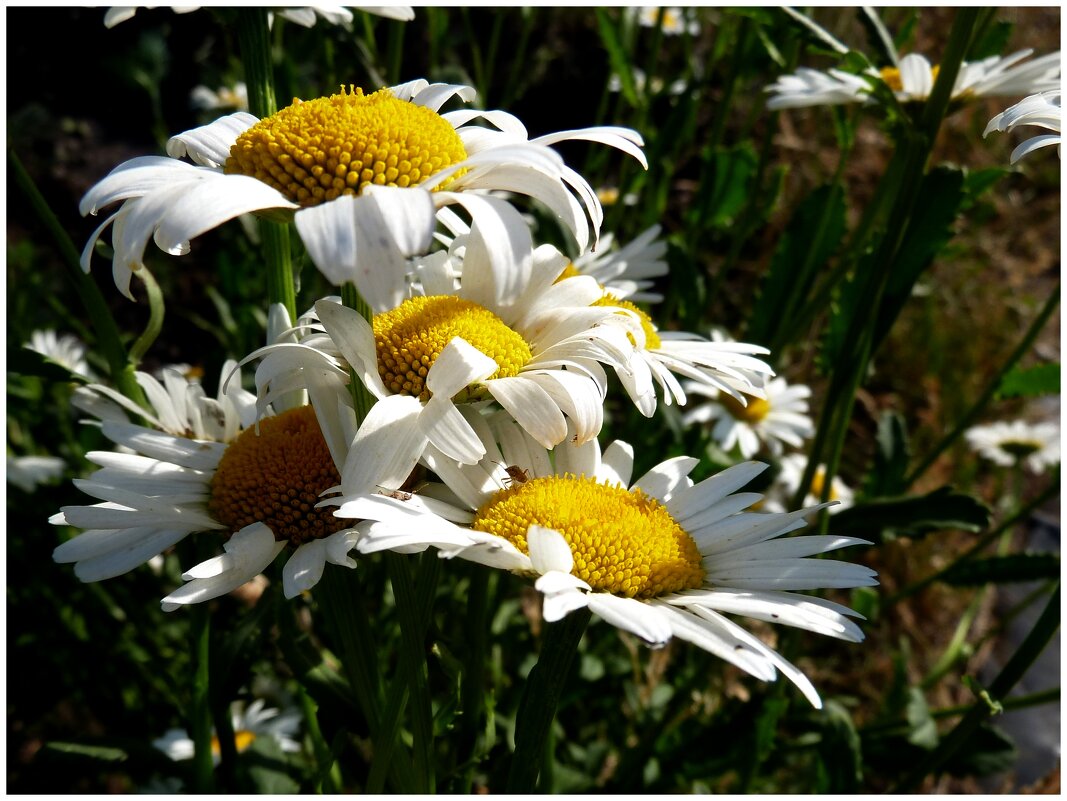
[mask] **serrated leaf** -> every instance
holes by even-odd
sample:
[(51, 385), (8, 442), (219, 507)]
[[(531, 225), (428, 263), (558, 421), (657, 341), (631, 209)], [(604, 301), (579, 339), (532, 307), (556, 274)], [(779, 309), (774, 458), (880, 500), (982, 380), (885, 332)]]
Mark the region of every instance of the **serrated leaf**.
[(967, 560), (958, 563), (942, 576), (942, 581), (955, 586), (974, 586), (989, 583), (1005, 583), (1046, 580), (1060, 577), (1060, 559), (1057, 553), (1023, 553)]
[(1061, 365), (1057, 363), (1040, 365), (1029, 368), (1015, 368), (1005, 375), (997, 391), (997, 396), (1001, 398), (1018, 397), (1034, 397), (1060, 394), (1061, 378)]
[(830, 528), (833, 534), (859, 536), (877, 543), (884, 539), (899, 536), (918, 538), (935, 531), (950, 529), (977, 531), (987, 527), (990, 510), (976, 498), (957, 492), (947, 485), (925, 495), (888, 499), (878, 499), (860, 502), (830, 518)]
[(909, 728), (907, 738), (910, 743), (930, 751), (936, 747), (939, 741), (939, 737), (936, 725), (931, 715), (926, 700), (920, 688), (912, 687), (908, 690), (905, 710)]

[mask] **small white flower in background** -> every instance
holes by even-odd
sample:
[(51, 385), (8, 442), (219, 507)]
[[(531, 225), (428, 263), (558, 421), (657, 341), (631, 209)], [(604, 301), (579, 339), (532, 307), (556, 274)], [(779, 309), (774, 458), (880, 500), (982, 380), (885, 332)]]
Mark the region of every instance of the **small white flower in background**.
[(654, 286), (652, 279), (667, 275), (669, 270), (665, 257), (668, 244), (660, 237), (661, 229), (660, 225), (653, 225), (628, 244), (618, 247), (613, 233), (604, 234), (596, 252), (587, 253), (574, 259), (564, 275), (589, 275), (617, 298), (638, 302), (658, 302), (663, 300), (663, 294), (645, 291)]
[(1060, 461), (1060, 426), (1054, 422), (1030, 423), (1021, 419), (1009, 422), (998, 422), (973, 427), (964, 433), (970, 447), (981, 456), (1001, 466), (1008, 467), (1021, 463), (1037, 475), (1043, 473), (1046, 467), (1057, 465)]
[[(263, 120), (241, 111), (170, 138), (167, 157), (145, 156), (121, 164), (86, 193), (79, 207), (84, 216), (121, 201), (120, 208), (95, 229), (82, 253), (81, 266), (88, 271), (96, 240), (112, 222), (114, 284), (129, 298), (132, 273), (140, 268), (149, 239), (170, 255), (187, 254), (192, 239), (244, 213), (272, 210), (294, 214), (293, 220), (313, 262), (334, 286), (351, 281), (373, 308), (395, 305), (405, 298), (405, 259), (429, 251), (439, 210), (458, 205), (472, 218), (511, 231), (504, 217), (518, 214), (505, 200), (485, 194), (492, 189), (527, 195), (548, 207), (572, 234), (580, 252), (597, 243), (604, 212), (591, 186), (550, 147), (568, 140), (594, 141), (618, 148), (647, 167), (640, 135), (629, 129), (606, 126), (564, 131), (530, 139), (522, 122), (506, 112), (463, 109), (442, 114), (437, 111), (454, 96), (469, 102), (476, 96), (473, 87), (430, 83), (420, 79), (365, 95), (352, 86), (330, 96), (296, 102)], [(392, 146), (398, 151), (384, 160), (378, 154)]]
[[(649, 83), (646, 73), (639, 68), (634, 67), (631, 72), (637, 94), (645, 94), (646, 87), (654, 94), (659, 94), (663, 89), (665, 84), (662, 78), (653, 77)], [(680, 78), (671, 82), (667, 88), (668, 94), (674, 96), (682, 94), (686, 91), (688, 84), (685, 80)], [(609, 79), (608, 88), (609, 92), (620, 92), (622, 88), (622, 81), (618, 74), (612, 73)]]
[[(237, 753), (245, 752), (258, 738), (270, 738), (275, 740), (283, 752), (296, 753), (302, 749), (297, 739), (302, 718), (300, 712), (294, 709), (281, 714), (278, 709), (265, 707), (265, 702), (259, 698), (245, 708), (237, 701), (230, 707), (234, 734), (234, 746)], [(193, 758), (196, 746), (185, 729), (170, 729), (161, 737), (153, 741), (153, 746), (175, 761), (180, 761)], [(213, 730), (211, 746), (213, 762), (217, 765), (221, 758), (221, 750), (217, 735)]]
[(32, 331), (30, 341), (24, 347), (40, 354), (52, 361), (64, 367), (74, 374), (87, 378), (94, 377), (85, 358), (87, 348), (83, 342), (73, 335), (69, 334), (58, 336), (53, 329)]
[(644, 27), (656, 28), (660, 23), (662, 11), (662, 33), (669, 35), (678, 35), (684, 33), (694, 36), (700, 33), (700, 24), (694, 19), (686, 19), (685, 12), (681, 7), (641, 7), (637, 10), (639, 23)]
[[(901, 102), (923, 101), (930, 96), (939, 69), (922, 55), (908, 54), (899, 59), (898, 64), (878, 70), (873, 68), (861, 75), (854, 75), (835, 69), (824, 72), (801, 67), (794, 74), (782, 76), (764, 90), (771, 94), (766, 106), (771, 110), (826, 105), (873, 102), (871, 80), (880, 80), (890, 88)], [(1057, 89), (1060, 82), (1060, 55), (1058, 51), (1023, 63), (1034, 51), (1028, 48), (1005, 57), (993, 56), (980, 61), (962, 64), (951, 94), (953, 101), (982, 97), (1022, 95)]]
[(192, 90), (190, 98), (194, 108), (210, 111), (232, 109), (243, 111), (248, 111), (248, 97), (246, 83), (237, 81), (232, 87), (226, 86), (221, 87), (216, 91), (202, 85), (196, 87)]
[[(767, 492), (767, 497), (761, 511), (776, 512), (787, 511), (800, 485), (807, 466), (807, 458), (804, 454), (794, 453), (783, 457), (780, 462), (780, 471)], [(838, 476), (834, 476), (827, 501), (838, 502), (828, 508), (829, 514), (835, 514), (852, 506), (855, 492)], [(808, 506), (821, 503), (826, 474), (825, 465), (819, 465), (816, 469), (810, 488), (801, 505)]]
[(620, 196), (620, 190), (616, 187), (601, 187), (596, 190), (597, 198), (603, 206), (611, 206), (621, 201), (624, 206), (635, 206), (638, 202), (640, 197), (635, 193), (627, 193)]
[(687, 425), (715, 422), (710, 435), (724, 450), (729, 451), (736, 445), (745, 459), (757, 453), (762, 443), (774, 457), (783, 453), (783, 444), (799, 449), (804, 440), (814, 435), (814, 427), (808, 412), (808, 399), (812, 392), (806, 385), (789, 385), (784, 378), (774, 378), (763, 387), (765, 398), (748, 397), (746, 406), (724, 393), (715, 394), (699, 384), (687, 384), (685, 388), (688, 392), (707, 395), (715, 398), (684, 413), (683, 422)]
[(1061, 92), (1057, 90), (1029, 96), (992, 118), (985, 129), (983, 136), (987, 137), (992, 131), (1005, 132), (1013, 130), (1016, 126), (1029, 125), (1047, 129), (1056, 133), (1035, 136), (1026, 140), (1013, 150), (1010, 156), (1010, 163), (1014, 164), (1022, 158), (1037, 149), (1055, 144), (1060, 153), (1062, 124)]
[(356, 547), (365, 554), (384, 550), (412, 553), (435, 547), (443, 558), (461, 558), (535, 579), (535, 587), (543, 596), (543, 618), (551, 623), (582, 607), (655, 649), (675, 638), (688, 641), (766, 682), (783, 672), (815, 707), (822, 707), (818, 694), (804, 673), (727, 616), (738, 615), (799, 628), (853, 642), (862, 641), (863, 633), (850, 619), (859, 615), (846, 607), (796, 591), (876, 585), (875, 573), (867, 567), (836, 560), (807, 558), (867, 541), (837, 536), (784, 536), (805, 526), (805, 517), (821, 507), (778, 515), (745, 511), (762, 499), (758, 493), (738, 492), (766, 467), (752, 462), (738, 464), (696, 484), (688, 475), (699, 460), (682, 456), (666, 460), (633, 482), (634, 452), (629, 444), (617, 440), (602, 453), (596, 439), (579, 446), (568, 440), (548, 453), (502, 413), (477, 421), (487, 455), (478, 465), (460, 465), (430, 451), (426, 463), (445, 483), (427, 485), (404, 499), (374, 495), (344, 497), (338, 516), (378, 521), (363, 529)]
[[(309, 7), (273, 8), (267, 17), (271, 23), (275, 14), (289, 21), (304, 27), (312, 27), (319, 18), (329, 23), (351, 29), (353, 15), (349, 8), (343, 6), (323, 5)], [(409, 6), (375, 6), (371, 7), (353, 6), (358, 10), (396, 20), (409, 21), (414, 18), (414, 9)], [(104, 24), (106, 28), (111, 28), (134, 17), (139, 9), (151, 10), (159, 6), (141, 6), (137, 7), (112, 7), (105, 13)], [(174, 13), (183, 14), (198, 10), (202, 6), (190, 6), (184, 7), (168, 6)]]
[(39, 485), (56, 483), (64, 473), (66, 465), (62, 458), (50, 456), (23, 456), (19, 457), (8, 455), (6, 464), (7, 482), (16, 486), (28, 493), (34, 492)]

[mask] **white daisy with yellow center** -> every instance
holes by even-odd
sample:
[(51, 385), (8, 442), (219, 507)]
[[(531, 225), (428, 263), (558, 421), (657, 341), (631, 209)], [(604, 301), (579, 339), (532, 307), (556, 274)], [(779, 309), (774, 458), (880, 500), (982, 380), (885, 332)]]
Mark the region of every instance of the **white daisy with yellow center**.
[(378, 521), (363, 530), (356, 547), (363, 553), (391, 550), (412, 552), (435, 546), (445, 558), (459, 557), (533, 578), (544, 599), (543, 616), (551, 623), (582, 607), (655, 648), (676, 637), (693, 643), (761, 679), (773, 680), (781, 669), (817, 708), (821, 701), (807, 678), (784, 658), (723, 614), (737, 614), (803, 628), (850, 641), (862, 641), (862, 632), (848, 617), (858, 615), (845, 607), (794, 591), (875, 585), (874, 571), (862, 566), (832, 560), (804, 558), (866, 541), (847, 537), (823, 536), (780, 537), (805, 525), (804, 517), (820, 507), (774, 516), (743, 511), (762, 498), (758, 493), (736, 493), (766, 466), (745, 462), (696, 484), (687, 476), (698, 460), (682, 456), (663, 462), (632, 483), (633, 449), (624, 442), (615, 442), (602, 454), (595, 439), (581, 446), (566, 442), (548, 453), (504, 414), (476, 420), (488, 455), (476, 466), (459, 465), (430, 450), (425, 461), (444, 481), (404, 498), (365, 495), (343, 498), (338, 516)]
[[(370, 419), (358, 432), (343, 408), (335, 405), (334, 418), (321, 426), (311, 406), (300, 406), (256, 421), (256, 397), (239, 388), (240, 375), (231, 361), (223, 369), (218, 398), (206, 398), (198, 383), (190, 383), (174, 370), (164, 370), (165, 389), (144, 373), (137, 376), (154, 408), (154, 414), (141, 411), (151, 428), (126, 421), (123, 408), (135, 413), (137, 407), (107, 387), (86, 388), (100, 396), (87, 406), (103, 412), (102, 432), (122, 450), (89, 452), (86, 457), (101, 468), (88, 479), (74, 481), (82, 491), (102, 501), (91, 506), (66, 506), (49, 521), (87, 530), (55, 548), (55, 561), (75, 564), (75, 573), (83, 582), (97, 581), (127, 573), (196, 532), (208, 532), (222, 542), (225, 553), (184, 573), (187, 583), (162, 601), (166, 611), (226, 594), (258, 575), (288, 544), (295, 550), (283, 569), (284, 592), (291, 598), (318, 582), (326, 561), (355, 567), (349, 555), (352, 535), (343, 522), (316, 506), (324, 492), (336, 488), (349, 447), (379, 435)], [(390, 474), (368, 450), (364, 456), (371, 479), (362, 489), (405, 479)]]
[[(801, 67), (795, 73), (779, 77), (776, 82), (764, 88), (771, 95), (766, 105), (770, 110), (854, 103), (873, 103), (872, 82), (881, 82), (890, 88), (900, 102), (926, 101), (929, 97), (938, 73), (938, 67), (920, 54), (908, 54), (898, 59), (893, 65), (879, 69), (870, 68), (860, 76), (835, 69), (824, 72)], [(981, 97), (1025, 95), (1060, 88), (1060, 55), (1057, 51), (1020, 64), (1034, 52), (1028, 48), (1004, 57), (994, 56), (975, 62), (964, 62), (961, 66), (951, 93), (951, 100), (968, 100)]]
[(643, 27), (660, 28), (663, 34), (670, 35), (678, 35), (685, 33), (691, 36), (699, 35), (700, 29), (699, 22), (691, 17), (687, 19), (686, 13), (692, 14), (696, 10), (691, 8), (687, 10), (679, 7), (665, 7), (653, 6), (636, 8), (639, 23)]
[(1023, 420), (1015, 420), (1010, 422), (999, 422), (971, 427), (965, 433), (966, 441), (975, 452), (1001, 466), (1009, 467), (1020, 463), (1038, 475), (1046, 469), (1060, 463), (1060, 426), (1054, 422), (1031, 423)]
[(1010, 163), (1014, 164), (1028, 154), (1043, 147), (1056, 145), (1058, 154), (1061, 143), (1062, 121), (1061, 92), (1057, 90), (1030, 95), (992, 118), (982, 136), (987, 137), (992, 131), (1007, 132), (1012, 130), (1017, 126), (1027, 125), (1046, 129), (1053, 132), (1032, 137), (1019, 144), (1010, 154)]
[[(439, 109), (454, 96), (469, 102), (476, 96), (472, 87), (429, 83), (422, 79), (365, 94), (357, 87), (343, 87), (335, 95), (294, 103), (263, 120), (241, 111), (171, 138), (167, 146), (168, 157), (140, 157), (123, 163), (88, 191), (79, 207), (84, 216), (121, 201), (122, 205), (95, 230), (82, 254), (82, 266), (87, 271), (96, 242), (107, 225), (114, 224), (112, 266), (116, 285), (128, 298), (131, 273), (141, 267), (148, 239), (173, 256), (188, 252), (190, 240), (241, 214), (260, 211), (293, 219), (310, 256), (329, 281), (339, 286), (351, 281), (372, 306), (392, 306), (404, 299), (404, 258), (427, 252), (431, 244), (438, 209), (458, 204), (472, 217), (499, 218), (504, 200), (484, 196), (493, 190), (529, 196), (548, 207), (573, 234), (581, 252), (588, 248), (591, 222), (595, 242), (603, 214), (593, 188), (549, 147), (561, 141), (583, 139), (615, 146), (646, 164), (637, 132), (602, 126), (530, 138), (520, 120), (502, 111), (461, 110), (440, 114)], [(503, 229), (513, 227), (517, 212), (495, 225)], [(483, 120), (493, 127), (471, 124)]]
[[(602, 292), (593, 278), (578, 277), (556, 282), (568, 259), (548, 245), (531, 252), (528, 242), (514, 254), (495, 237), (496, 227), (485, 231), (476, 223), (467, 235), (455, 238), (448, 253), (442, 252), (420, 262), (415, 294), (393, 308), (376, 311), (370, 324), (357, 312), (327, 299), (314, 307), (333, 346), (323, 347), (316, 333), (296, 347), (267, 348), (256, 381), (268, 395), (277, 386), (287, 389), (300, 384), (299, 370), (333, 374), (343, 382), (350, 368), (378, 400), (371, 413), (384, 419), (414, 415), (415, 426), (402, 426), (387, 447), (399, 464), (405, 458), (413, 467), (429, 443), (459, 462), (475, 463), (483, 456), (482, 443), (458, 408), (494, 400), (546, 448), (573, 434), (582, 443), (596, 436), (602, 426), (606, 379), (603, 364), (625, 373), (634, 351), (630, 337), (615, 319), (621, 310), (590, 305)], [(345, 468), (343, 487), (348, 491), (350, 470)], [(359, 472), (358, 460), (349, 467)]]
[[(284, 753), (297, 753), (302, 749), (297, 739), (302, 715), (296, 708), (282, 713), (279, 709), (267, 707), (263, 699), (257, 699), (246, 707), (236, 702), (231, 708), (231, 716), (234, 738), (234, 750), (239, 754), (249, 749), (258, 738), (272, 738)], [(195, 744), (185, 729), (170, 729), (161, 737), (153, 741), (153, 746), (164, 753), (172, 760), (181, 761), (194, 758)], [(213, 732), (211, 743), (212, 758), (216, 766), (221, 760), (221, 748), (217, 734)]]
[(783, 378), (774, 378), (763, 387), (763, 397), (749, 397), (740, 402), (736, 397), (723, 393), (710, 392), (704, 384), (687, 383), (686, 389), (691, 393), (709, 396), (714, 399), (694, 407), (685, 413), (682, 421), (687, 425), (714, 423), (710, 436), (725, 450), (729, 451), (737, 446), (743, 458), (751, 458), (763, 445), (774, 457), (783, 454), (783, 444), (796, 448), (802, 447), (804, 440), (814, 435), (814, 426), (808, 411), (808, 399), (812, 392), (806, 385), (791, 385)]
[[(767, 494), (767, 498), (760, 511), (787, 511), (802, 481), (807, 465), (807, 458), (804, 454), (794, 453), (783, 457), (779, 464), (780, 470)], [(831, 480), (830, 491), (827, 500), (835, 503), (827, 509), (831, 515), (853, 506), (854, 491), (836, 474)], [(825, 465), (820, 464), (816, 469), (809, 490), (801, 504), (805, 506), (814, 505), (822, 502), (822, 494), (825, 488), (826, 474)]]

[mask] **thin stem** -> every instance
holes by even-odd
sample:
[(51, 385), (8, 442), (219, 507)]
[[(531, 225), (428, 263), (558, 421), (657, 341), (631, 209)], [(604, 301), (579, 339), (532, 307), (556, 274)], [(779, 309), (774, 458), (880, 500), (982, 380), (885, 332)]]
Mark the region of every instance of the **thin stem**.
[(341, 792), (343, 785), (339, 767), (328, 744), (323, 735), (318, 722), (318, 706), (303, 686), (297, 683), (297, 692), (317, 765), (316, 775), (314, 781), (316, 793), (327, 792), (333, 794)]
[(915, 768), (889, 792), (894, 793), (905, 792), (919, 783), (926, 775), (937, 770), (969, 741), (976, 729), (995, 712), (1003, 709), (1003, 699), (1043, 651), (1059, 628), (1060, 620), (1060, 588), (1057, 583), (1056, 589), (1034, 627), (1015, 653), (979, 700), (974, 703), (962, 719), (934, 750), (926, 754)]
[(1026, 333), (998, 371), (994, 374), (985, 388), (971, 407), (957, 423), (911, 472), (905, 480), (905, 486), (911, 486), (937, 459), (974, 421), (994, 396), (1004, 377), (1030, 349), (1034, 341), (1057, 307), (1060, 297), (1060, 283), (1056, 286), (1039, 313), (1032, 322)]
[(506, 793), (530, 793), (534, 791), (542, 764), (548, 736), (564, 684), (577, 651), (578, 645), (592, 614), (586, 607), (570, 613), (560, 621), (546, 624), (544, 637), (538, 661), (529, 675), (517, 715), (515, 739), (516, 745), (506, 787)]
[(137, 365), (155, 341), (162, 329), (165, 313), (165, 306), (162, 292), (150, 271), (145, 266), (135, 273), (142, 280), (145, 286), (149, 302), (149, 319), (143, 332), (130, 348), (129, 356), (130, 362)]
[[(354, 370), (350, 370), (349, 389), (353, 400), (357, 424), (361, 424), (375, 403), (375, 398), (364, 385)], [(373, 317), (373, 311), (352, 283), (345, 283), (341, 289), (342, 301), (345, 306), (354, 309), (359, 312), (368, 323), (372, 323)]]
[[(1056, 687), (1025, 695), (1006, 698), (1001, 701), (1001, 705), (1006, 712), (1058, 701), (1061, 695), (1060, 687)], [(903, 732), (908, 731), (912, 724), (906, 721), (888, 722), (862, 727), (857, 731), (863, 738), (874, 734), (887, 735), (898, 731)], [(930, 710), (930, 716), (934, 719), (941, 719), (962, 715), (972, 708), (970, 704), (954, 706), (936, 710)]]
[(80, 256), (65, 229), (59, 221), (27, 172), (13, 149), (8, 148), (7, 157), (16, 183), (25, 195), (34, 211), (51, 235), (77, 294), (86, 308), (96, 334), (98, 344), (108, 363), (111, 380), (122, 394), (144, 408), (148, 408), (147, 400), (134, 375), (134, 368), (128, 357), (116, 323), (95, 281), (81, 269)]
[(209, 669), (210, 613), (203, 605), (195, 605), (190, 611), (192, 620), (191, 625), (192, 650), (195, 658), (195, 666), (190, 707), (190, 731), (194, 746), (193, 769), (193, 785), (197, 793), (211, 793), (214, 788), (214, 769), (212, 753), (212, 720), (209, 687)]

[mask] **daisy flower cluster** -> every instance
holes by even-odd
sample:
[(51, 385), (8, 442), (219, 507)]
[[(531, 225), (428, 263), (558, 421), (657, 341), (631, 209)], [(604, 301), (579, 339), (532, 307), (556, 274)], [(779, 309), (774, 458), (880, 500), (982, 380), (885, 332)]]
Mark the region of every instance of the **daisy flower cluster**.
[[(744, 489), (766, 466), (749, 460), (763, 442), (772, 456), (812, 435), (806, 389), (775, 377), (760, 346), (659, 327), (643, 305), (663, 299), (655, 283), (668, 273), (666, 244), (655, 226), (622, 247), (602, 228), (603, 211), (594, 188), (554, 148), (564, 141), (607, 145), (648, 168), (639, 132), (606, 125), (531, 136), (520, 119), (506, 111), (471, 109), (472, 87), (415, 80), (389, 87), (342, 86), (332, 94), (298, 101), (262, 119), (242, 110), (170, 138), (166, 156), (144, 155), (118, 165), (84, 195), (81, 213), (105, 215), (81, 253), (88, 272), (110, 227), (112, 276), (117, 290), (132, 300), (131, 279), (144, 269), (149, 243), (173, 257), (188, 254), (199, 236), (249, 212), (292, 224), (311, 262), (337, 293), (318, 299), (295, 321), (280, 303), (270, 309), (270, 343), (225, 365), (211, 394), (176, 368), (135, 376), (151, 408), (142, 408), (102, 383), (81, 387), (75, 400), (116, 447), (87, 454), (99, 470), (75, 483), (97, 503), (63, 507), (50, 522), (83, 530), (54, 551), (84, 582), (110, 578), (134, 569), (194, 535), (217, 541), (217, 556), (186, 568), (182, 583), (161, 600), (167, 611), (221, 597), (261, 574), (284, 552), (283, 593), (290, 599), (315, 588), (328, 564), (353, 569), (362, 554), (429, 549), (532, 579), (551, 623), (582, 607), (656, 649), (675, 638), (695, 644), (764, 681), (784, 673), (816, 707), (819, 694), (800, 670), (732, 618), (740, 616), (792, 626), (850, 641), (863, 639), (852, 610), (805, 592), (876, 584), (871, 569), (817, 556), (865, 541), (825, 535), (792, 536), (822, 504), (791, 512), (752, 511), (762, 496)], [(739, 463), (699, 482), (690, 477), (699, 460), (685, 456), (667, 459), (635, 478), (633, 449), (623, 441), (600, 447), (606, 402), (616, 383), (639, 414), (652, 418), (661, 404), (685, 406), (692, 395), (716, 398), (720, 413), (696, 407), (687, 422), (716, 421), (716, 436), (742, 453)], [(530, 203), (550, 215), (569, 238), (567, 252), (543, 242), (523, 211)], [(242, 386), (242, 370), (254, 369), (254, 390)], [(663, 28), (683, 17), (668, 9)]]

